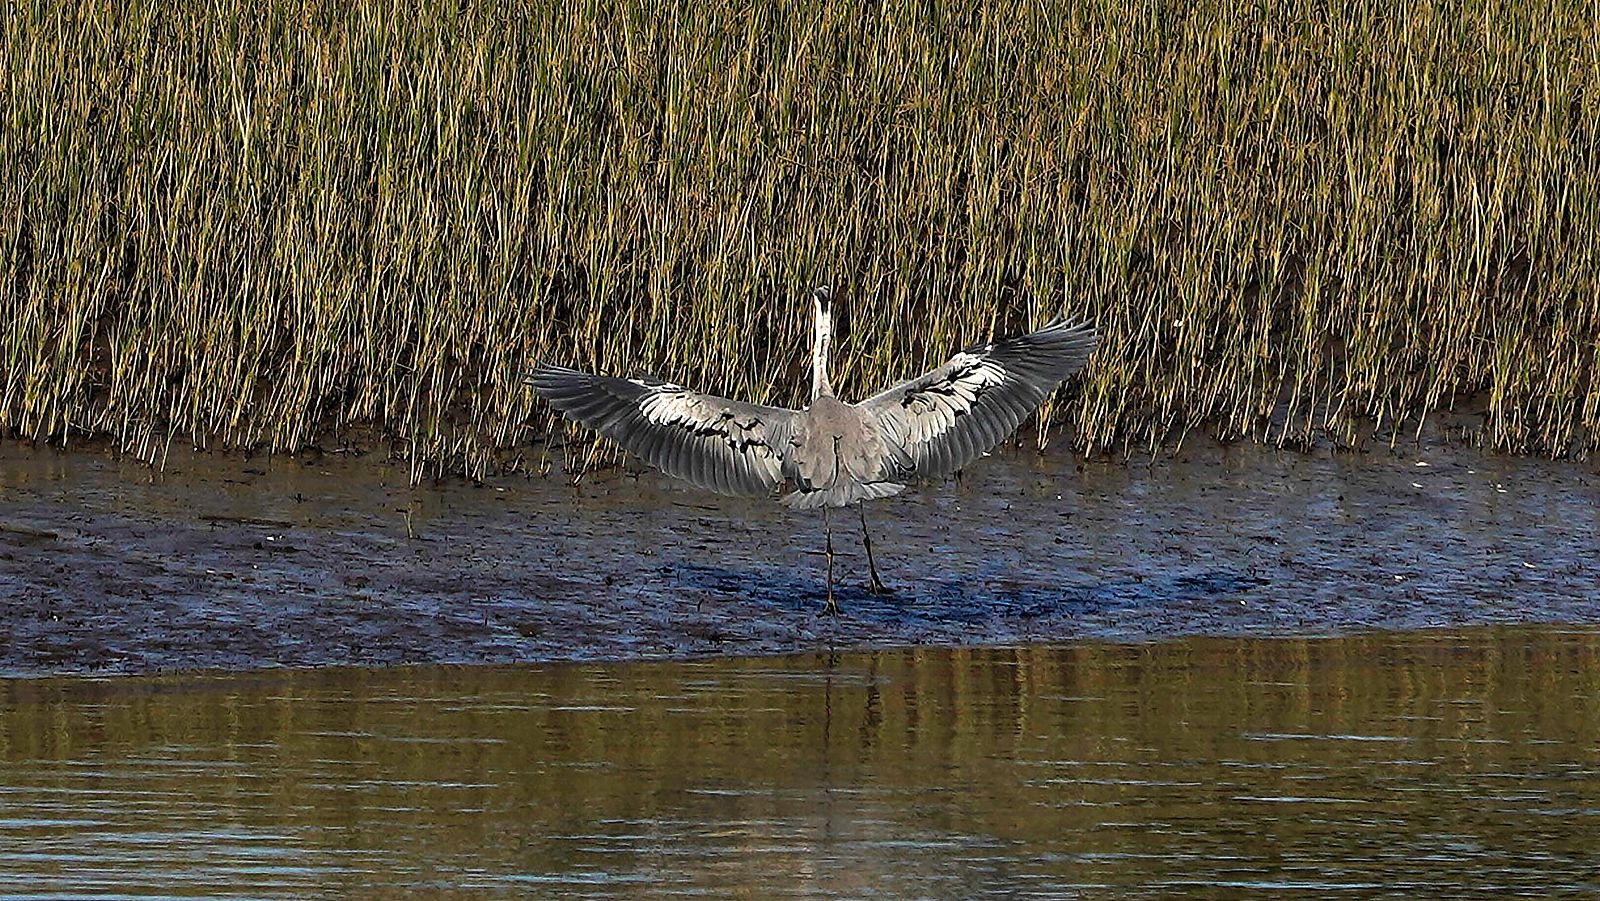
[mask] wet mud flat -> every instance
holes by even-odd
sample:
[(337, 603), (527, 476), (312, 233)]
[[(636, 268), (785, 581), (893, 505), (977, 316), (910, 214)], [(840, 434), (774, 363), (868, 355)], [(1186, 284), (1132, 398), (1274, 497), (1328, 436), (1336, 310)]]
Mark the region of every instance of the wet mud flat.
[(1089, 639), (1135, 641), (1194, 635), (1325, 635), (1367, 630), (1529, 622), (1600, 623), (1600, 567), (1595, 558), (1600, 482), (1594, 464), (1507, 457), (1443, 445), (1352, 455), (1190, 444), (1181, 452), (1140, 463), (1084, 461), (1064, 452), (1005, 451), (982, 461), (962, 478), (868, 506), (879, 567), (895, 593), (871, 597), (855, 511), (833, 513), (841, 618), (823, 617), (822, 517), (764, 501), (717, 497), (648, 473), (613, 471), (580, 480), (523, 476), (412, 487), (405, 467), (361, 459), (173, 455), (162, 472), (105, 456), (0, 444), (0, 674), (8, 675), (739, 655), (911, 645), (1011, 644)]

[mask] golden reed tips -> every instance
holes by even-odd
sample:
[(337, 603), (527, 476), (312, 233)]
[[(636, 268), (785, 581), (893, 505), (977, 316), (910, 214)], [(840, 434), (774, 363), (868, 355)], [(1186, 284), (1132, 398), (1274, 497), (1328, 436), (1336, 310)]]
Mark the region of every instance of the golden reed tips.
[(358, 428), (385, 436), (417, 462), (481, 473), (493, 451), (544, 435), (550, 421), (520, 384), (524, 365), (538, 357), (609, 372), (646, 370), (736, 397), (795, 404), (804, 386), (808, 288), (830, 281), (841, 296), (840, 392), (858, 394), (937, 362), (959, 345), (1040, 322), (1060, 310), (1087, 310), (1105, 339), (1085, 378), (1050, 415), (1084, 449), (1153, 444), (1195, 427), (1276, 442), (1384, 436), (1467, 399), (1485, 412), (1483, 443), (1517, 451), (1568, 453), (1600, 444), (1600, 290), (1593, 247), (1600, 246), (1600, 39), (1589, 2), (1417, 4), (1396, 16), (1386, 4), (976, 4), (960, 8), (878, 5), (445, 3), (389, 8), (384, 4), (73, 1), (14, 5), (0, 21), (7, 70), (0, 88), (0, 433), (40, 438), (99, 433), (154, 455), (169, 436), (290, 450)]

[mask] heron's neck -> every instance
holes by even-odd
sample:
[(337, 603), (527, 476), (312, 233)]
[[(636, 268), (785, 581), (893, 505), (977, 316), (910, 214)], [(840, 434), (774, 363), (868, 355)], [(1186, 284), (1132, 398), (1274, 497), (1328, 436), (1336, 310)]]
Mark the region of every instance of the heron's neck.
[(831, 313), (820, 311), (816, 312), (813, 360), (813, 384), (812, 399), (822, 396), (834, 396), (828, 374), (828, 366), (831, 343)]

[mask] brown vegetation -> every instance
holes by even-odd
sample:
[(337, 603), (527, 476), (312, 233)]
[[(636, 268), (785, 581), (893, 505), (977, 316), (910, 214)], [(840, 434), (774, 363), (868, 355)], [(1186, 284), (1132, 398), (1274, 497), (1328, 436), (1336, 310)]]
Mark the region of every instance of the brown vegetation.
[(1600, 445), (1600, 282), (1592, 249), (1600, 236), (1600, 27), (1589, 2), (1433, 4), (1058, 4), (887, 5), (241, 2), (67, 0), (0, 11), (0, 432), (40, 439), (99, 433), (151, 455), (173, 434), (226, 445), (291, 449), (373, 428), (414, 460), (479, 471), (494, 451), (544, 434), (550, 419), (519, 383), (525, 363), (539, 356), (610, 372), (646, 370), (711, 390), (786, 404), (802, 400), (808, 286), (831, 281), (847, 309), (837, 382), (847, 396), (920, 369), (965, 343), (1085, 308), (1106, 338), (1086, 377), (1053, 414), (1083, 449), (1153, 444), (1197, 426), (1273, 442), (1384, 435), (1469, 395), (1483, 399), (1483, 442), (1508, 450), (1565, 453)]

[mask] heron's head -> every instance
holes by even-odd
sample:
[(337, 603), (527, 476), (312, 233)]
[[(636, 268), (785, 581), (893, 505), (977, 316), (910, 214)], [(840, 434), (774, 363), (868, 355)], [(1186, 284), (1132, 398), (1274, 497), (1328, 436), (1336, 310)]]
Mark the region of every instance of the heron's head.
[(830, 315), (831, 311), (831, 289), (827, 286), (819, 286), (814, 289), (813, 297), (816, 314), (819, 318)]

